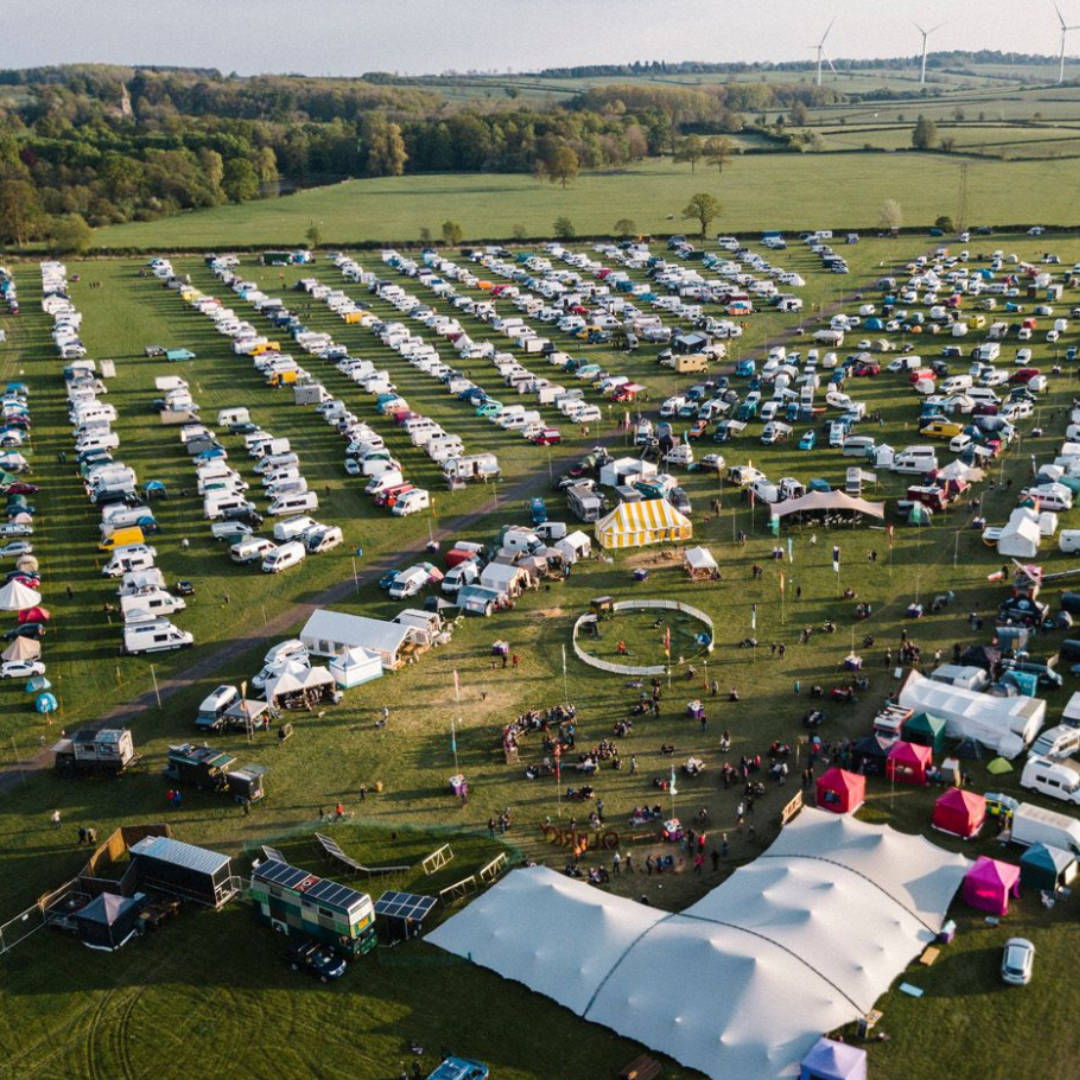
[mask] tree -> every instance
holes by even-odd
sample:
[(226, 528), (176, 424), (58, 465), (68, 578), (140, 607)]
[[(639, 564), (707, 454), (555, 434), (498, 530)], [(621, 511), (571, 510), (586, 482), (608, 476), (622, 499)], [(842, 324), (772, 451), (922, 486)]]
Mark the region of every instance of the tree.
[(560, 216), (553, 224), (553, 233), (558, 239), (567, 240), (572, 240), (576, 235), (576, 230), (572, 222), (568, 217)]
[(579, 172), (579, 161), (578, 156), (574, 149), (564, 143), (560, 143), (547, 155), (544, 163), (547, 177), (551, 183), (560, 183), (564, 189), (570, 181), (577, 177)]
[(224, 176), (224, 162), (220, 153), (207, 147), (201, 147), (198, 152), (198, 159), (207, 187), (212, 191), (219, 202), (223, 202), (225, 198), (222, 188), (222, 183)]
[(912, 135), (911, 142), (913, 147), (918, 150), (928, 150), (937, 145), (938, 139), (937, 127), (934, 121), (919, 114)]
[(935, 221), (935, 227), (946, 233), (952, 233), (954, 230), (954, 222), (950, 215), (940, 215)]
[(245, 158), (232, 158), (226, 163), (222, 185), (223, 189), (230, 200), (235, 203), (240, 203), (257, 198), (259, 191), (259, 183), (258, 176), (253, 165)]
[(789, 115), (791, 123), (796, 126), (806, 126), (809, 122), (810, 118), (809, 113), (805, 105), (802, 101), (796, 100), (792, 106)]
[(442, 224), (441, 231), (442, 236), (445, 243), (450, 246), (455, 246), (461, 243), (464, 235), (462, 226), (458, 223), (452, 220), (448, 220)]
[(637, 234), (637, 225), (632, 219), (624, 218), (620, 218), (614, 225), (614, 234), (625, 237)]
[(42, 208), (35, 189), (29, 181), (20, 179), (7, 179), (0, 182), (0, 241), (21, 245), (36, 235), (42, 221)]
[(431, 244), (433, 239), (431, 229), (427, 227), (422, 227), (419, 231), (419, 236), (420, 242), (426, 246)]
[(515, 224), (512, 228), (512, 236), (515, 241), (524, 241), (528, 234), (524, 225), (520, 224)]
[(366, 154), (365, 172), (368, 177), (401, 176), (408, 158), (400, 126), (389, 122), (381, 114), (371, 114), (365, 117), (361, 126), (360, 143)]
[(680, 141), (677, 146), (674, 156), (674, 161), (678, 163), (689, 162), (693, 174), (697, 162), (703, 156), (704, 150), (701, 138), (696, 135), (690, 135)]
[(715, 197), (707, 193), (699, 193), (694, 195), (682, 212), (682, 218), (697, 220), (701, 228), (701, 237), (705, 237), (712, 222), (721, 212), (721, 204)]
[(79, 213), (53, 218), (49, 230), (47, 249), (50, 254), (59, 255), (74, 254), (83, 255), (93, 246), (94, 231)]
[(713, 136), (706, 140), (704, 146), (704, 158), (708, 164), (716, 165), (718, 171), (722, 174), (725, 163), (735, 153), (737, 148), (735, 142), (729, 138)]
[(316, 250), (322, 245), (322, 236), (321, 229), (312, 221), (305, 233), (305, 237), (311, 250)]
[(895, 232), (903, 225), (903, 215), (900, 203), (893, 199), (887, 199), (879, 206), (879, 223), (882, 228)]
[(941, 138), (940, 145), (941, 150), (945, 152), (951, 152), (955, 149), (956, 141), (953, 136)]

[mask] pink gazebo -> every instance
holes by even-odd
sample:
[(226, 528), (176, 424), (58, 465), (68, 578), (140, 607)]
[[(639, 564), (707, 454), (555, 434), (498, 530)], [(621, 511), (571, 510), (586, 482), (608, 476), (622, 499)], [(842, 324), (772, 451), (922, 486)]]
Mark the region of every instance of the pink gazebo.
[(986, 857), (981, 855), (966, 875), (963, 885), (963, 899), (972, 907), (988, 911), (997, 916), (1007, 916), (1009, 896), (1019, 897), (1020, 867)]
[(927, 771), (932, 768), (933, 751), (931, 747), (901, 741), (897, 741), (890, 751), (886, 760), (886, 778), (899, 783), (928, 784)]

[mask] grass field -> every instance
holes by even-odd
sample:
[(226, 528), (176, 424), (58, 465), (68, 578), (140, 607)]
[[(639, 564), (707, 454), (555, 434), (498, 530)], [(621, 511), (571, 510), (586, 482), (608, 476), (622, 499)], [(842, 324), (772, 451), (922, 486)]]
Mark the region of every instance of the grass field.
[[(166, 251), (181, 247), (227, 248), (231, 244), (299, 244), (314, 221), (328, 246), (348, 246), (359, 242), (417, 240), (423, 227), (436, 233), (448, 218), (461, 223), (466, 240), (509, 238), (519, 225), (531, 236), (550, 236), (555, 218), (567, 216), (581, 235), (609, 234), (619, 218), (631, 218), (642, 233), (695, 232), (694, 223), (679, 218), (692, 194), (705, 190), (718, 196), (724, 209), (711, 228), (713, 232), (820, 227), (874, 229), (882, 200), (893, 197), (903, 204), (905, 224), (931, 224), (939, 215), (956, 213), (960, 158), (947, 155), (768, 155), (737, 158), (722, 175), (701, 166), (695, 172), (666, 160), (608, 173), (584, 173), (566, 190), (517, 175), (445, 175), (350, 181), (276, 200), (212, 209), (153, 222), (126, 224), (99, 230), (96, 242), (102, 247)], [(993, 225), (1018, 222), (1067, 223), (1074, 219), (1071, 190), (1064, 178), (1068, 163), (986, 161), (972, 164), (969, 176), (968, 221)]]
[[(512, 850), (561, 868), (566, 855), (542, 842), (539, 825), (587, 810), (559, 803), (554, 781), (526, 781), (523, 767), (544, 755), (536, 735), (524, 741), (520, 765), (505, 765), (498, 731), (521, 711), (570, 699), (578, 704), (580, 747), (607, 738), (637, 696), (618, 679), (560, 660), (574, 620), (596, 595), (680, 598), (710, 613), (717, 628), (717, 649), (698, 679), (740, 689), (741, 703), (710, 702), (704, 731), (682, 708), (704, 690), (676, 669), (661, 718), (638, 722), (619, 748), (640, 761), (639, 774), (604, 770), (595, 781), (615, 828), (637, 804), (660, 801), (651, 780), (671, 768), (660, 743), (703, 757), (713, 770), (682, 789), (676, 811), (689, 818), (702, 805), (731, 840), (730, 862), (714, 877), (622, 878), (614, 888), (675, 911), (755, 854), (775, 831), (775, 815), (792, 790), (772, 789), (760, 807), (756, 841), (734, 829), (737, 795), (716, 783), (718, 733), (731, 728), (734, 755), (764, 751), (775, 738), (794, 743), (809, 702), (792, 687), (837, 684), (839, 660), (869, 632), (878, 644), (865, 652), (871, 689), (855, 706), (829, 706), (825, 736), (860, 735), (892, 682), (879, 657), (905, 627), (929, 654), (972, 639), (965, 615), (991, 610), (999, 594), (985, 579), (999, 563), (956, 509), (921, 531), (900, 528), (891, 554), (881, 531), (845, 529), (818, 537), (796, 530), (783, 604), (763, 507), (754, 511), (727, 487), (719, 516), (706, 509), (721, 488), (702, 474), (687, 474), (697, 540), (714, 551), (725, 580), (694, 586), (666, 552), (643, 553), (579, 566), (567, 582), (529, 593), (511, 613), (463, 624), (451, 645), (425, 656), (417, 666), (349, 693), (343, 707), (295, 719), (298, 735), (277, 750), (271, 737), (220, 739), (223, 749), (269, 766), (267, 799), (247, 818), (230, 802), (192, 790), (179, 811), (167, 807), (159, 771), (169, 742), (191, 737), (190, 717), (207, 686), (253, 674), (259, 657), (248, 653), (214, 670), (213, 652), (351, 572), (349, 551), (362, 542), (364, 563), (407, 558), (401, 548), (427, 536), (427, 521), (393, 522), (372, 510), (341, 470), (341, 442), (321, 420), (268, 389), (178, 297), (137, 274), (137, 261), (94, 261), (68, 268), (84, 276), (75, 293), (91, 354), (118, 360), (109, 399), (118, 405), (123, 457), (176, 489), (192, 476), (173, 433), (163, 436), (148, 408), (155, 374), (186, 374), (207, 417), (224, 405), (244, 403), (273, 431), (294, 438), (307, 474), (332, 487), (325, 519), (342, 524), (348, 544), (275, 581), (233, 566), (205, 535), (194, 496), (169, 498), (159, 550), (168, 574), (196, 577), (200, 600), (175, 621), (195, 631), (201, 653), (161, 658), (159, 679), (205, 657), (212, 668), (205, 681), (140, 716), (132, 726), (146, 764), (119, 782), (31, 777), (0, 802), (0, 872), (7, 883), (0, 918), (8, 918), (78, 870), (77, 826), (167, 819), (179, 837), (243, 856), (261, 842), (276, 843), (302, 866), (318, 869), (310, 837), (322, 809), (344, 800), (350, 820), (333, 826), (345, 848), (372, 864), (407, 859), (450, 840), (458, 856), (438, 880), (402, 879), (426, 891), (475, 870), (497, 846), (486, 835), (487, 818), (510, 805)], [(418, 943), (375, 953), (329, 990), (287, 971), (278, 939), (235, 903), (220, 916), (188, 910), (167, 929), (111, 957), (88, 953), (73, 940), (41, 932), (0, 960), (5, 1008), (0, 1014), (0, 1077), (73, 1080), (142, 1076), (233, 1075), (236, 1049), (255, 1044), (283, 1080), (330, 1074), (376, 1080), (394, 1075), (411, 1038), (484, 1058), (507, 1080), (612, 1076), (641, 1049), (516, 986)], [(1068, 904), (1051, 912), (1026, 895), (994, 930), (958, 907), (959, 936), (936, 966), (905, 974), (927, 991), (919, 1002), (893, 991), (880, 1002), (891, 1041), (871, 1048), (874, 1077), (925, 1079), (947, 1072), (1006, 1080), (1025, 1067), (1015, 1032), (1040, 1030), (1040, 1076), (1065, 1080), (1071, 1067), (1075, 920)], [(105, 589), (94, 570), (93, 525), (77, 482), (54, 458), (68, 438), (58, 369), (36, 301), (36, 266), (17, 267), (24, 315), (4, 323), (13, 339), (0, 374), (31, 383), (44, 527), (39, 550), (58, 630), (45, 649), (73, 724), (148, 688), (146, 662), (114, 659), (118, 632), (99, 617)], [(478, 421), (435, 383), (316, 304), (307, 320), (360, 354), (386, 363), (411, 404), (503, 459), (510, 487), (536, 477), (547, 492), (548, 456)], [(851, 279), (822, 274), (798, 247), (778, 260), (807, 276), (807, 306), (827, 305), (923, 250), (920, 241), (867, 241), (851, 249)], [(1059, 441), (1072, 387), (1060, 378), (1036, 417), (1048, 431), (1010, 452), (983, 498), (988, 520), (1001, 522), (1026, 474), (1029, 453), (1045, 459)], [(730, 464), (751, 461), (771, 475), (842, 481), (848, 461), (826, 447), (807, 453), (748, 437), (721, 448)], [(884, 416), (881, 437), (896, 446), (914, 441), (913, 400), (898, 376), (851, 380), (851, 393)], [(934, 792), (872, 783), (864, 818), (926, 832)], [(655, 402), (694, 379), (661, 373), (643, 352), (631, 357), (557, 338), (558, 343), (647, 383)], [(1011, 933), (1031, 936), (1040, 951), (1035, 984), (1006, 998), (995, 977), (1002, 943)], [(1, 737), (25, 754), (42, 730), (16, 687), (4, 687)], [(1032, 259), (1050, 243), (1067, 265), (1080, 257), (1080, 243), (998, 237), (971, 249), (1002, 247)], [(280, 273), (248, 262), (243, 272), (276, 292), (312, 272), (336, 287), (332, 266)], [(778, 339), (793, 317), (755, 315), (740, 351)], [(952, 589), (954, 605), (913, 625), (902, 618), (908, 601)], [(491, 538), (501, 522), (524, 519), (524, 506), (501, 503), (469, 528), (471, 538)], [(190, 365), (156, 364), (140, 357), (148, 343), (190, 346), (200, 357)], [(383, 615), (394, 609), (365, 577), (358, 596), (335, 607)], [(484, 510), (482, 492), (440, 506), (436, 525)], [(358, 390), (328, 370), (325, 383), (368, 420), (374, 414)], [(859, 624), (838, 591), (848, 584), (875, 607), (875, 617)], [(651, 628), (632, 615), (623, 625), (632, 651), (654, 648)], [(503, 637), (522, 658), (518, 670), (493, 666), (489, 647)], [(973, 786), (1018, 792), (1015, 773), (1001, 780), (972, 765)], [(447, 779), (460, 768), (471, 781), (467, 808), (452, 800)], [(176, 261), (205, 291), (222, 291), (198, 260)], [(828, 619), (839, 628), (799, 646), (798, 631)], [(874, 497), (899, 497), (907, 478), (883, 476)], [(751, 604), (757, 604), (758, 651), (737, 648), (750, 631)], [(839, 582), (829, 564), (833, 542), (844, 551)], [(1072, 566), (1056, 549), (1045, 554), (1049, 571)], [(966, 855), (998, 851), (988, 837), (964, 848)], [(430, 466), (397, 441), (418, 476)], [(577, 434), (554, 466), (589, 444)], [(494, 371), (476, 364), (475, 378), (495, 389)], [(599, 644), (610, 649), (624, 630), (614, 623)], [(1054, 354), (1037, 344), (1035, 363), (1048, 368)], [(784, 662), (769, 655), (772, 640), (789, 646)], [(649, 581), (633, 583), (630, 568), (648, 565)], [(69, 580), (76, 590), (69, 609), (58, 587)], [(633, 845), (635, 860), (659, 846), (647, 841)], [(691, 1072), (669, 1064), (664, 1075), (689, 1080)], [(361, 804), (359, 785), (385, 787)], [(387, 728), (374, 727), (382, 706), (391, 708)], [(457, 759), (450, 750), (450, 720), (457, 724)], [(48, 826), (54, 808), (63, 813), (63, 830)], [(182, 556), (177, 539), (190, 532), (192, 549)], [(1050, 703), (1053, 723), (1069, 689)], [(461, 701), (453, 700), (453, 672), (460, 673)]]

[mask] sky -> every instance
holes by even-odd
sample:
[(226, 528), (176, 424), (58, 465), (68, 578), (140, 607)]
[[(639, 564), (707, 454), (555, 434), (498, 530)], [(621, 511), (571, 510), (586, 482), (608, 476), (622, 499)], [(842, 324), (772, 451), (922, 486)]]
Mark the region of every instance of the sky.
[[(830, 56), (855, 58), (914, 55), (921, 46), (913, 21), (927, 28), (946, 23), (930, 37), (930, 49), (992, 49), (1057, 55), (1061, 31), (1052, 0), (777, 0), (479, 0), (99, 0), (4, 0), (0, 68), (81, 62), (209, 67), (242, 74), (277, 72), (346, 76), (372, 71), (420, 74), (467, 70), (529, 71), (549, 67), (642, 60), (763, 61), (809, 60), (831, 20), (836, 19), (824, 47)], [(1067, 22), (1080, 24), (1080, 0), (1057, 0)], [(1067, 51), (1080, 51), (1080, 25)]]

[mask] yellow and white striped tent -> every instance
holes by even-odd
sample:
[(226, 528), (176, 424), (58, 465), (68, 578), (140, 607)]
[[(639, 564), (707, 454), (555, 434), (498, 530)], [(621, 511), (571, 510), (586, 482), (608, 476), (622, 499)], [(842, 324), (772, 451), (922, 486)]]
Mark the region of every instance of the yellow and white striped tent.
[(638, 502), (622, 502), (606, 516), (597, 522), (594, 530), (599, 544), (605, 549), (638, 547), (659, 543), (692, 539), (692, 522), (664, 499), (649, 499)]

